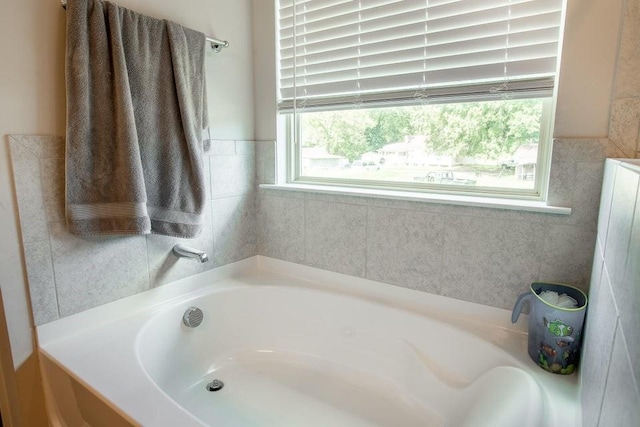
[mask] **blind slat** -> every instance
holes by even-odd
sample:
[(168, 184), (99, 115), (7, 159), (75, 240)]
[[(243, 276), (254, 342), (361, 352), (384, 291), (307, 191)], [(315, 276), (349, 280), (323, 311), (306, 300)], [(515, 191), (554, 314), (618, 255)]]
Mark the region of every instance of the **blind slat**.
[[(466, 86), (450, 86), (430, 89), (428, 94), (422, 94), (418, 97), (415, 90), (404, 91), (400, 90), (387, 93), (382, 97), (375, 93), (362, 95), (358, 100), (360, 104), (370, 106), (385, 106), (391, 104), (414, 105), (428, 103), (434, 104), (453, 101), (483, 101), (501, 98), (503, 88), (492, 84), (479, 84)], [(551, 96), (554, 84), (553, 78), (540, 78), (521, 81), (511, 81), (507, 88), (510, 98), (538, 98)], [(298, 108), (303, 107), (308, 110), (319, 111), (328, 110), (353, 105), (353, 96), (344, 96), (322, 97), (297, 99)], [(288, 100), (283, 100), (278, 103), (278, 109), (284, 113), (293, 113), (293, 97)]]
[(433, 91), (454, 87), (475, 87), (479, 84), (500, 84), (505, 81), (536, 81), (541, 77), (553, 81), (556, 69), (563, 0), (468, 0), (462, 1), (436, 0), (279, 0), (279, 25), (280, 105), (284, 108), (293, 104), (294, 98), (324, 105), (332, 99), (343, 99), (349, 95), (360, 100), (364, 96), (382, 99), (394, 92), (410, 90)]
[[(466, 63), (462, 64), (453, 60), (435, 66), (425, 71), (418, 69), (417, 64), (410, 63), (392, 64), (374, 66), (363, 69), (358, 73), (352, 69), (336, 70), (329, 73), (297, 77), (298, 96), (330, 96), (334, 94), (344, 94), (344, 86), (348, 91), (355, 92), (358, 86), (363, 92), (394, 89), (395, 81), (402, 82), (398, 89), (406, 89), (412, 87), (418, 88), (422, 86), (431, 87), (435, 85), (448, 84), (447, 75), (456, 77), (456, 84), (470, 84), (491, 81), (496, 73), (502, 74), (501, 82), (505, 79), (519, 79), (523, 68), (532, 76), (548, 76), (547, 68), (555, 65), (555, 58), (541, 56), (534, 59), (515, 61), (509, 65), (508, 74), (504, 76), (504, 65), (502, 61), (482, 62), (472, 65)], [(283, 79), (281, 90), (293, 87), (293, 77)], [(427, 85), (415, 85), (415, 81), (423, 82), (423, 74)], [(469, 71), (473, 71), (473, 78), (469, 79)], [(332, 84), (336, 87), (334, 91)]]
[[(486, 50), (502, 50), (504, 55), (505, 35), (461, 41), (432, 46), (424, 48), (424, 36), (419, 35), (388, 40), (384, 42), (376, 42), (360, 45), (359, 50), (357, 46), (352, 46), (336, 50), (304, 55), (303, 62), (298, 62), (298, 68), (304, 72), (304, 67), (321, 66), (329, 66), (334, 62), (353, 58), (353, 63), (357, 66), (357, 59), (354, 58), (360, 53), (361, 61), (371, 56), (375, 56), (379, 62), (384, 62), (388, 56), (390, 58), (402, 54), (406, 61), (439, 58), (449, 56), (465, 54), (471, 55)], [(553, 29), (544, 29), (526, 33), (510, 34), (509, 49), (532, 46), (548, 45), (552, 50), (553, 55), (557, 50), (557, 44)], [(293, 49), (288, 49), (286, 56), (280, 59), (280, 65), (281, 75), (285, 76), (293, 71)]]

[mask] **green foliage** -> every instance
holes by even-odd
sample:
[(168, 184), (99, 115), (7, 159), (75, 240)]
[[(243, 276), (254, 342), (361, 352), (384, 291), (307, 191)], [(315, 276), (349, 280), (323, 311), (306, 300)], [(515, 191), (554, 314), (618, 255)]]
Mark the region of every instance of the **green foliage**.
[(406, 135), (413, 135), (415, 128), (412, 122), (411, 117), (404, 109), (398, 108), (389, 108), (385, 109), (378, 109), (370, 110), (368, 115), (375, 120), (375, 126), (365, 128), (365, 138), (370, 152), (376, 150), (387, 144), (394, 142), (402, 141)]
[(304, 134), (303, 140), (306, 147), (324, 146), (330, 154), (334, 154), (346, 157), (350, 162), (359, 158), (364, 153), (370, 151), (366, 137), (366, 129), (374, 125), (373, 120), (365, 110), (353, 110), (349, 111), (336, 111), (305, 114), (301, 115)]
[(427, 143), (426, 151), (438, 155), (449, 155), (453, 157), (478, 156), (494, 159), (510, 155), (523, 143), (535, 143), (539, 140), (540, 120), (543, 104), (538, 100), (517, 100), (513, 101), (499, 101), (370, 109), (360, 109), (301, 114), (304, 146), (324, 146), (329, 153), (343, 156), (352, 161), (359, 158), (365, 153), (377, 150), (387, 144), (404, 141), (406, 136), (425, 135)]
[(509, 101), (497, 101), (460, 104), (448, 104), (442, 106), (436, 116), (436, 120), (431, 120), (429, 129), (430, 139), (433, 149), (436, 153), (450, 155), (454, 157), (467, 156), (483, 156), (489, 158), (496, 158), (511, 154), (523, 143), (534, 143), (538, 141), (539, 137), (541, 110), (541, 103), (535, 100)]

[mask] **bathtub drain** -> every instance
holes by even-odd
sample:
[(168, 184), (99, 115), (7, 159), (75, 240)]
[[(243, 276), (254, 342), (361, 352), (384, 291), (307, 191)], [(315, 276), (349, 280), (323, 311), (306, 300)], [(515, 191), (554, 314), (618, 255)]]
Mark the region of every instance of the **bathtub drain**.
[(213, 392), (218, 391), (224, 387), (224, 383), (217, 379), (215, 379), (206, 385), (206, 389), (211, 392)]

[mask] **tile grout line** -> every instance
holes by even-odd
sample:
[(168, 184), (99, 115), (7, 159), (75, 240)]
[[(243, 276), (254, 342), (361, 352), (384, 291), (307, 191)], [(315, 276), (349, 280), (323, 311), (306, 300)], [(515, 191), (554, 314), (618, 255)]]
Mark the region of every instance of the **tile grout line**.
[(308, 231), (307, 233), (308, 225), (308, 220), (307, 216), (308, 202), (307, 198), (305, 194), (303, 194), (303, 251), (303, 259), (305, 265), (309, 265), (307, 253), (307, 245)]
[(62, 318), (59, 294), (56, 277), (56, 271), (55, 264), (53, 261), (54, 254), (53, 256), (52, 234), (50, 232), (47, 238), (47, 242), (49, 246), (49, 256), (51, 265), (53, 280), (54, 292), (56, 300), (56, 304), (58, 319)]
[(155, 285), (152, 280), (151, 275), (150, 261), (149, 248), (149, 243), (148, 239), (150, 235), (150, 234), (144, 236), (145, 240), (146, 262), (147, 271), (148, 285), (148, 289), (151, 289), (155, 287)]
[(640, 386), (636, 380), (636, 374), (633, 370), (634, 367), (629, 349), (628, 342), (626, 338), (625, 328), (624, 330), (619, 314), (618, 316), (618, 322), (621, 334), (622, 343), (624, 347), (624, 356), (628, 365), (631, 369), (631, 379), (633, 383), (634, 388), (637, 395), (640, 399)]
[[(53, 260), (54, 256), (52, 241), (52, 233), (51, 224), (48, 218), (48, 210), (45, 201), (43, 175), (43, 159), (34, 154), (38, 162), (38, 171), (40, 184), (39, 193), (43, 208), (43, 212), (46, 231), (49, 248), (49, 260), (51, 267), (54, 291), (56, 301), (55, 301), (58, 319), (62, 317), (61, 312), (59, 292), (57, 284), (55, 264)], [(66, 194), (66, 186), (63, 194), (64, 198)], [(62, 221), (66, 226), (66, 219)], [(29, 287), (29, 293), (31, 290), (30, 285)], [(27, 149), (30, 153), (32, 151)], [(32, 303), (32, 310), (34, 309)], [(33, 315), (35, 319), (35, 313)], [(65, 174), (66, 176), (66, 169)]]
[(370, 225), (369, 217), (370, 211), (370, 205), (364, 205), (366, 209), (365, 212), (365, 247), (364, 256), (365, 254), (364, 261), (364, 278), (369, 278), (369, 250), (370, 244), (369, 240), (370, 236), (369, 237)]
[[(606, 368), (605, 381), (603, 385), (603, 390), (602, 397), (600, 400), (598, 409), (597, 413), (598, 417), (596, 424), (596, 426), (600, 427), (600, 423), (602, 416), (602, 410), (604, 405), (605, 395), (606, 389), (609, 382), (609, 376), (612, 359), (613, 351), (617, 334), (618, 327), (620, 323), (619, 316), (617, 316), (616, 321), (614, 327), (614, 336), (612, 342), (611, 348), (608, 358), (609, 362)], [(602, 427), (607, 427), (606, 425)]]

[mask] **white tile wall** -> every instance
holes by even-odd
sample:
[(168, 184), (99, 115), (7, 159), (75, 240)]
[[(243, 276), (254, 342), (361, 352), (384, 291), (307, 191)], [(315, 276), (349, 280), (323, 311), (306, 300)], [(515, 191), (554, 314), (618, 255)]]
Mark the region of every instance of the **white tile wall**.
[(261, 192), (258, 201), (258, 252), (280, 259), (297, 263), (303, 263), (305, 259), (305, 199), (299, 198), (281, 197)]
[[(442, 293), (441, 289), (444, 253), (445, 220), (443, 216), (434, 213), (376, 207), (369, 207), (367, 214), (367, 240), (366, 277), (373, 280), (394, 284), (433, 293)], [(429, 242), (428, 247), (424, 242)]]
[(607, 235), (604, 252), (605, 267), (607, 267), (613, 286), (619, 283), (624, 270), (626, 256), (631, 235), (630, 232), (633, 221), (636, 200), (635, 196), (638, 190), (639, 180), (638, 174), (625, 168), (618, 167), (616, 174), (616, 181), (614, 185), (607, 231)]
[[(205, 218), (201, 234), (196, 239), (184, 239), (161, 235), (150, 235), (146, 236), (149, 277), (149, 281), (155, 285), (165, 284), (179, 279), (211, 269), (214, 250), (213, 229), (211, 217), (211, 212), (213, 204), (211, 200), (208, 200), (205, 209)], [(172, 248), (177, 243), (206, 251), (211, 259), (208, 263), (187, 262), (172, 255)]]
[(252, 193), (241, 196), (229, 197), (212, 201), (215, 206), (212, 214), (213, 222), (214, 264), (218, 266), (241, 260), (255, 255), (257, 246), (255, 200)]
[[(600, 139), (563, 139), (554, 142), (553, 163), (556, 173), (551, 180), (550, 197), (559, 205), (573, 207), (572, 215), (566, 216), (374, 198), (260, 190), (258, 200), (258, 253), (264, 255), (498, 307), (511, 309), (516, 297), (527, 289), (530, 283), (537, 280), (559, 281), (577, 285), (586, 291), (590, 279), (604, 161), (609, 141)], [(273, 159), (272, 147), (265, 142), (257, 153)], [(268, 183), (273, 171), (266, 164), (260, 167), (269, 171), (258, 181)]]
[(275, 184), (276, 180), (276, 145), (275, 141), (256, 141), (255, 147), (256, 153), (256, 175), (258, 182), (268, 184)]
[[(630, 375), (631, 367), (630, 358), (625, 341), (625, 334), (619, 324), (615, 332), (615, 337), (607, 381), (603, 399), (601, 413), (598, 425), (602, 427), (633, 427), (637, 426), (640, 419), (640, 395), (638, 392), (638, 386), (633, 375)], [(635, 330), (628, 332), (637, 333)]]
[(305, 205), (305, 263), (312, 266), (355, 276), (364, 277), (365, 273), (365, 260), (367, 236), (366, 232), (367, 216), (367, 210), (366, 206), (328, 202), (316, 200), (306, 200)]
[[(207, 141), (210, 213), (203, 235), (192, 241), (152, 235), (135, 239), (92, 241), (67, 236), (62, 225), (63, 140), (59, 138), (18, 136), (10, 138), (24, 242), (34, 244), (27, 248), (35, 254), (27, 259), (36, 325), (65, 315), (259, 253), (264, 255), (499, 307), (510, 309), (516, 297), (534, 280), (564, 281), (586, 288), (589, 281), (597, 211), (606, 140), (557, 140), (554, 145), (554, 165), (571, 173), (558, 173), (551, 186), (550, 192), (557, 204), (573, 206), (575, 212), (569, 217), (534, 213), (344, 196), (260, 190), (257, 198), (254, 189), (257, 182), (271, 182), (275, 174), (275, 155), (273, 141)], [(171, 257), (171, 247), (178, 241), (208, 250), (213, 261), (204, 265)], [(79, 290), (77, 283), (84, 283), (90, 274), (77, 259), (83, 257), (99, 264), (94, 270), (105, 274), (92, 285)], [(102, 262), (124, 265), (117, 277), (107, 274)], [(28, 259), (50, 259), (50, 271)], [(127, 284), (113, 287), (107, 284), (113, 277)], [(131, 254), (128, 260), (116, 258), (118, 253)], [(91, 258), (89, 252), (100, 256)]]
[(591, 285), (581, 371), (583, 415), (585, 426), (616, 427), (637, 426), (640, 418), (640, 331), (640, 317), (638, 309), (640, 305), (640, 269), (638, 265), (640, 256), (640, 192), (639, 188), (640, 166), (614, 160), (607, 160), (599, 221), (598, 239), (594, 261), (594, 275)]
[[(582, 355), (581, 368), (585, 382), (582, 389), (583, 419), (584, 427), (597, 427), (599, 420), (599, 416), (607, 380), (608, 369), (611, 361), (611, 352), (613, 347), (614, 335), (617, 324), (617, 313), (610, 286), (608, 276), (605, 271), (600, 282), (594, 279), (593, 283), (598, 282), (599, 286), (592, 285), (588, 310), (587, 326), (584, 331), (585, 335), (584, 347)], [(584, 376), (585, 372), (590, 374)]]
[[(257, 244), (254, 201), (255, 185), (255, 144), (251, 141), (210, 140), (205, 143), (207, 200), (205, 223), (202, 234), (197, 239), (182, 239), (158, 235), (118, 237), (83, 238), (67, 233), (64, 221), (64, 140), (58, 137), (18, 135), (9, 137), (31, 301), (34, 323), (38, 325), (218, 266), (255, 255)], [(207, 251), (211, 261), (203, 264), (172, 256), (171, 249), (178, 242)]]

